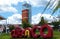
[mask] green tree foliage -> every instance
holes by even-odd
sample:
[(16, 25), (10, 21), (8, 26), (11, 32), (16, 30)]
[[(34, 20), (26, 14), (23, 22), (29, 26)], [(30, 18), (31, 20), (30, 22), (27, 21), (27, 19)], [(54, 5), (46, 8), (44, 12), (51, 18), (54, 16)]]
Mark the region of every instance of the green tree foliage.
[(51, 23), (55, 26), (58, 26), (59, 24), (59, 22), (55, 22), (57, 21)]
[(60, 20), (58, 21), (59, 23), (60, 26)]
[(59, 25), (60, 23), (60, 13), (58, 16), (59, 20)]
[(22, 27), (25, 28), (33, 26), (31, 24), (26, 22), (22, 22)]
[(41, 22), (40, 20), (39, 25), (43, 25), (47, 23), (46, 19), (45, 21), (43, 16), (42, 18), (41, 16)]
[(10, 31), (11, 31), (16, 28), (12, 25), (9, 27)]
[(60, 21), (56, 21), (51, 23), (51, 24), (55, 26), (54, 27), (55, 30), (58, 29), (60, 22)]

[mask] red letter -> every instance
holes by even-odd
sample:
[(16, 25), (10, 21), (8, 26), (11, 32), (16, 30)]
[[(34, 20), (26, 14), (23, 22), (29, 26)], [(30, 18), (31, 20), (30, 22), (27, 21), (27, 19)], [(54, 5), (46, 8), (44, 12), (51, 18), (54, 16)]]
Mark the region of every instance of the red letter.
[(40, 36), (40, 34), (38, 36), (35, 32), (37, 28), (38, 29), (40, 33), (40, 29), (42, 27), (38, 26), (34, 26), (32, 29), (32, 34), (33, 38), (41, 37)]
[(12, 31), (11, 30), (11, 35), (13, 38), (17, 38), (22, 37), (23, 33), (23, 29), (22, 29), (18, 27), (16, 27), (16, 29)]
[[(40, 30), (40, 35), (44, 38), (49, 38), (53, 37), (53, 29), (47, 24), (46, 24), (42, 26)], [(48, 33), (46, 34), (44, 34), (44, 29), (47, 28), (48, 29)]]

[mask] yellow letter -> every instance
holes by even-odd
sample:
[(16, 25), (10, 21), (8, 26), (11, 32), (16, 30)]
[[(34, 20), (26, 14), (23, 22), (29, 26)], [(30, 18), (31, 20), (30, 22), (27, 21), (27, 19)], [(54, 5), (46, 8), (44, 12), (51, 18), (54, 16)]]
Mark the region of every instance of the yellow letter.
[(25, 36), (30, 37), (30, 31), (28, 30), (25, 31)]

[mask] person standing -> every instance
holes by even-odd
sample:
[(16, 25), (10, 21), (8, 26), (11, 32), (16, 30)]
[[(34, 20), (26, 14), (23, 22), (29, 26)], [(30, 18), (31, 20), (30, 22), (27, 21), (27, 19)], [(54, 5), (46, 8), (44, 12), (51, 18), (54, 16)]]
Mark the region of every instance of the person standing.
[(3, 29), (0, 25), (0, 36), (2, 34), (3, 30)]

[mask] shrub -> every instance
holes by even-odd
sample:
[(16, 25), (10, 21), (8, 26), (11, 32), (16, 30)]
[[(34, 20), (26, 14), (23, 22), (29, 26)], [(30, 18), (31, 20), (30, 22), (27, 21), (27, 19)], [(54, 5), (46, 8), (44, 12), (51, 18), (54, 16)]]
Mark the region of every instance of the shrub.
[(11, 31), (16, 28), (12, 25), (12, 26), (9, 27), (10, 31)]

